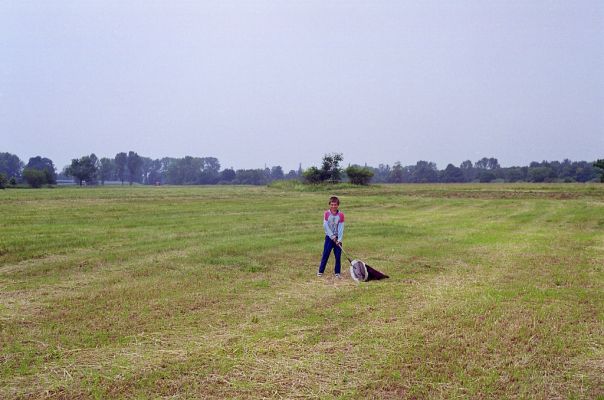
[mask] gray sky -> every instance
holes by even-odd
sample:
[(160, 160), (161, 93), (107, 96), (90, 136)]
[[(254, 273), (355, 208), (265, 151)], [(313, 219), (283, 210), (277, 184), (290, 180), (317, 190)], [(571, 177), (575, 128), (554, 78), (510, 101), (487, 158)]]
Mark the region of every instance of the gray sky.
[(326, 1), (259, 1), (0, 0), (0, 150), (16, 154), (25, 162), (36, 154), (51, 158), (59, 170), (73, 159), (93, 152), (100, 157), (113, 157), (117, 152), (133, 150), (147, 157), (217, 156), (223, 168), (255, 168), (280, 164), (285, 171), (319, 164), (324, 153), (343, 152), (345, 164), (415, 164), (417, 160), (435, 161), (440, 169), (485, 156), (498, 158), (502, 166), (525, 165), (532, 161), (569, 159), (590, 161), (604, 157), (604, 0)]

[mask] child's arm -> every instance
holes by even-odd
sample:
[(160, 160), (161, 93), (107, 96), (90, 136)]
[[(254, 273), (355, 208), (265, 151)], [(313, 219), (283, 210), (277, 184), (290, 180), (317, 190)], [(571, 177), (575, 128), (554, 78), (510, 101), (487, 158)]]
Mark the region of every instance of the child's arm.
[(337, 241), (341, 243), (343, 242), (344, 226), (345, 218), (344, 213), (341, 212), (339, 213), (340, 219), (338, 226), (338, 233), (337, 237), (338, 237)]
[(338, 225), (338, 235), (337, 235), (339, 243), (343, 242), (344, 224), (344, 222), (340, 222)]

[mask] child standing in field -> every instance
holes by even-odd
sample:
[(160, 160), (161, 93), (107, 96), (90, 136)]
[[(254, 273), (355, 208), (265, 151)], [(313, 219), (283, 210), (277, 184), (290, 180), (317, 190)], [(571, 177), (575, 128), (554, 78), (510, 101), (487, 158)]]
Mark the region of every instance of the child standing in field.
[(328, 259), (332, 250), (333, 250), (335, 257), (335, 274), (336, 278), (340, 278), (341, 260), (341, 249), (340, 247), (342, 243), (344, 230), (344, 214), (338, 210), (340, 202), (337, 196), (332, 196), (329, 200), (329, 210), (325, 211), (323, 225), (325, 233), (325, 239), (322, 257), (317, 276), (322, 276), (324, 272)]

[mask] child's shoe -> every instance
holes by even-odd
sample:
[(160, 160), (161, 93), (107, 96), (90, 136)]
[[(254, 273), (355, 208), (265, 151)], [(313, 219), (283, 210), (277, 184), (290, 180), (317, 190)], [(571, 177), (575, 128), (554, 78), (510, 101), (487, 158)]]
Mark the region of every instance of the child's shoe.
[(323, 273), (321, 272), (317, 272), (317, 277), (322, 277)]
[(336, 279), (341, 279), (341, 277), (339, 273), (336, 273), (335, 276)]

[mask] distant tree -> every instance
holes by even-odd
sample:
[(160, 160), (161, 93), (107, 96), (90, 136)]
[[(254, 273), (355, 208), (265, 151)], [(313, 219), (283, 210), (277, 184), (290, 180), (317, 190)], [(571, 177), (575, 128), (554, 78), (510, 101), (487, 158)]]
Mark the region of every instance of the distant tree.
[(551, 179), (554, 175), (552, 170), (548, 167), (537, 166), (535, 167), (530, 167), (528, 171), (527, 178), (528, 182), (535, 182), (539, 183), (544, 182)]
[(220, 181), (226, 183), (230, 183), (234, 181), (236, 177), (236, 172), (231, 168), (227, 168), (229, 169), (224, 169), (220, 174)]
[(128, 161), (128, 156), (125, 152), (121, 152), (116, 154), (115, 159), (115, 171), (116, 177), (117, 177), (119, 181), (120, 179), (122, 186), (126, 177), (126, 173)]
[(141, 156), (141, 165), (140, 169), (141, 175), (141, 182), (144, 184), (150, 184), (149, 177), (152, 169), (153, 161), (151, 158), (147, 157)]
[(104, 185), (106, 181), (111, 180), (114, 175), (115, 171), (115, 161), (112, 159), (104, 157), (99, 160), (98, 169), (98, 180), (100, 180), (101, 184)]
[(392, 168), (387, 181), (391, 183), (400, 183), (404, 182), (404, 170), (402, 166), (400, 161), (397, 161)]
[(353, 165), (348, 167), (345, 171), (349, 179), (352, 184), (361, 185), (368, 185), (374, 175), (374, 173), (371, 169), (367, 167), (362, 167)]
[(586, 182), (598, 179), (598, 171), (594, 168), (593, 163), (583, 161), (579, 161), (581, 162), (577, 162), (576, 177), (577, 182)]
[(203, 164), (203, 170), (208, 170), (219, 173), (221, 165), (218, 159), (214, 157), (204, 157), (202, 158)]
[(492, 170), (488, 169), (486, 170), (481, 170), (479, 173), (478, 178), (481, 183), (486, 183), (494, 181), (496, 179), (496, 175), (495, 174)]
[(325, 154), (323, 158), (322, 163), (323, 180), (328, 180), (334, 183), (340, 182), (341, 178), (341, 173), (342, 171), (339, 164), (343, 161), (343, 155), (340, 153), (331, 153), (329, 154)]
[(8, 183), (8, 179), (6, 176), (3, 172), (0, 172), (0, 189), (5, 189)]
[(471, 182), (475, 180), (476, 178), (476, 172), (471, 161), (469, 160), (465, 160), (467, 161), (463, 161), (460, 165), (460, 170), (461, 170), (464, 177), (464, 181), (467, 182)]
[(290, 180), (294, 180), (299, 178), (299, 177), (298, 173), (294, 170), (292, 169), (285, 175), (285, 179)]
[(464, 182), (464, 176), (463, 171), (459, 168), (449, 163), (441, 175), (440, 181), (446, 183), (460, 182)]
[(342, 170), (339, 163), (343, 161), (343, 157), (341, 153), (332, 153), (330, 154), (325, 154), (322, 161), (322, 165), (320, 169), (314, 166), (310, 167), (302, 173), (303, 178), (305, 182), (313, 184), (328, 181), (332, 183), (337, 183), (341, 181), (342, 175)]
[(264, 185), (268, 183), (266, 175), (264, 169), (249, 169), (245, 170), (236, 170), (236, 177), (235, 181), (237, 184), (256, 185)]
[(460, 165), (460, 169), (464, 170), (473, 168), (473, 165), (471, 161), (469, 160), (465, 160), (467, 161), (463, 161)]
[(153, 185), (160, 184), (164, 182), (162, 174), (162, 161), (158, 159), (154, 159), (156, 160), (152, 160), (149, 171), (147, 177), (147, 183)]
[(189, 185), (197, 183), (197, 177), (198, 173), (201, 169), (201, 163), (197, 162), (192, 156), (186, 156), (181, 159), (175, 159), (169, 163), (167, 174), (167, 183), (179, 185), (185, 184)]
[(598, 159), (597, 161), (593, 163), (593, 166), (598, 169), (597, 171), (600, 175), (600, 181), (603, 182), (604, 182), (604, 159)]
[(129, 183), (131, 185), (135, 182), (140, 182), (142, 173), (141, 171), (142, 163), (142, 159), (137, 153), (133, 151), (129, 151), (127, 158), (127, 167), (128, 171)]
[(89, 184), (94, 185), (98, 184), (98, 170), (100, 166), (100, 162), (97, 156), (93, 153), (91, 153), (89, 157), (90, 158), (90, 162), (94, 171), (94, 172), (87, 182)]
[(377, 169), (373, 169), (374, 175), (373, 179), (372, 177), (372, 182), (387, 182), (390, 176), (391, 170), (390, 166), (387, 164), (379, 164)]
[(474, 168), (479, 169), (487, 169), (488, 159), (489, 158), (484, 157), (483, 158), (475, 162), (474, 167)]
[(215, 157), (208, 157), (200, 158), (196, 157), (186, 156), (181, 159), (162, 159), (162, 164), (167, 165), (165, 174), (167, 182), (171, 184), (216, 184), (222, 179), (220, 171), (220, 163)]
[(492, 171), (500, 169), (499, 161), (495, 158), (491, 158), (483, 157), (474, 164), (474, 170), (472, 174), (472, 181), (477, 179), (481, 182), (491, 182), (497, 178), (497, 174)]
[(493, 170), (501, 168), (500, 167), (498, 160), (495, 158), (489, 158), (487, 164), (487, 169)]
[(418, 161), (413, 172), (413, 182), (418, 183), (433, 183), (438, 181), (438, 176), (436, 164), (432, 162), (424, 161)]
[(43, 172), (46, 178), (44, 183), (49, 184), (56, 184), (56, 173), (55, 168), (53, 163), (50, 159), (37, 156), (29, 159), (29, 161), (25, 167), (25, 168), (38, 170)]
[(43, 185), (48, 183), (46, 175), (44, 171), (38, 169), (30, 168), (26, 167), (23, 171), (23, 177), (26, 182), (33, 188), (39, 188)]
[(199, 159), (200, 165), (199, 177), (198, 178), (197, 183), (202, 184), (216, 184), (220, 179), (220, 164), (217, 158), (213, 157), (204, 157)]
[(284, 179), (284, 174), (281, 166), (273, 166), (271, 169), (271, 171), (270, 176), (271, 180), (279, 180)]
[(4, 173), (7, 179), (15, 178), (16, 180), (20, 180), (22, 176), (22, 170), (25, 164), (16, 155), (6, 152), (0, 152), (0, 173)]
[(477, 169), (483, 169), (492, 170), (500, 168), (499, 161), (495, 158), (489, 158), (483, 157), (483, 158), (477, 161), (474, 166)]
[(171, 184), (168, 174), (169, 168), (170, 170), (171, 165), (177, 162), (177, 158), (167, 157), (163, 157), (160, 161), (161, 165), (160, 172), (162, 178), (161, 182)]
[(559, 175), (558, 175), (560, 179), (566, 182), (571, 182), (576, 180), (576, 163), (571, 162), (569, 159), (565, 159), (561, 164)]
[(81, 187), (85, 181), (88, 184), (95, 184), (98, 171), (98, 160), (94, 154), (88, 156), (84, 156), (79, 159), (72, 159), (71, 165), (65, 169), (65, 174), (74, 178)]
[(556, 161), (550, 162), (543, 161), (542, 163), (531, 163), (531, 167), (535, 166), (546, 167), (552, 170), (557, 179), (566, 182), (570, 182), (574, 181), (579, 182), (586, 182), (594, 180), (598, 180), (598, 168), (594, 165), (596, 164), (583, 161), (575, 162), (574, 163), (567, 159), (560, 163)]
[(561, 177), (563, 168), (562, 164), (558, 161), (551, 161), (553, 162), (549, 162), (547, 166), (553, 171), (553, 175), (555, 176), (555, 179), (559, 180)]
[(527, 179), (528, 168), (526, 167), (511, 167), (506, 169), (504, 173), (504, 179), (509, 182), (513, 182), (524, 181)]
[(321, 170), (314, 166), (312, 166), (303, 172), (303, 177), (305, 182), (312, 184), (317, 184), (323, 182), (323, 174)]

